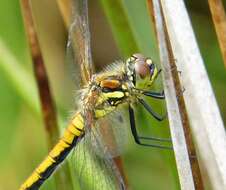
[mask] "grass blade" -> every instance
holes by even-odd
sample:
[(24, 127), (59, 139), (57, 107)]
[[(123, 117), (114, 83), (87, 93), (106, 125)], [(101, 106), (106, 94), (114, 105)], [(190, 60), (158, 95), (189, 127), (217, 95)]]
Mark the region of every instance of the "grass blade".
[(14, 87), (23, 100), (34, 113), (35, 114), (40, 115), (40, 107), (38, 99), (38, 93), (36, 88), (34, 87), (36, 86), (35, 81), (32, 75), (18, 62), (16, 58), (8, 48), (5, 44), (1, 38), (0, 41), (0, 54), (1, 52), (0, 61), (0, 67), (8, 77), (7, 77), (11, 82), (11, 83)]
[(122, 3), (120, 0), (100, 0), (101, 3), (103, 7), (103, 9), (107, 17), (109, 22), (118, 47), (123, 56), (127, 57), (131, 56), (134, 52), (138, 52), (139, 50), (136, 42), (135, 42), (133, 34), (129, 25), (128, 19), (126, 14), (123, 8)]

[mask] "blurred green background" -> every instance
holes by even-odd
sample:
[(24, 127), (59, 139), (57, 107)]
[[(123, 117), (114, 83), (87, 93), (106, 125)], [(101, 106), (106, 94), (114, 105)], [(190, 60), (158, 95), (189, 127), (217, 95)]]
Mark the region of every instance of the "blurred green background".
[[(26, 37), (21, 14), (19, 1), (9, 0), (0, 0), (0, 7), (0, 127), (0, 190), (8, 190), (17, 189), (24, 180), (47, 154), (47, 148), (46, 137), (40, 111), (39, 102)], [(122, 10), (131, 29), (133, 37), (137, 47), (132, 47), (128, 44), (121, 45), (119, 39), (121, 35), (117, 33), (117, 28), (112, 27), (111, 14), (105, 0), (90, 0), (89, 9), (89, 15), (91, 31), (93, 60), (98, 70), (117, 59), (124, 58), (128, 52), (137, 50), (159, 62), (157, 46), (150, 20), (145, 0), (122, 0)], [(74, 108), (74, 88), (72, 76), (76, 73), (65, 63), (65, 52), (67, 33), (57, 5), (55, 0), (33, 0), (32, 6), (40, 42), (45, 61), (53, 96), (57, 106), (57, 111), (65, 124), (71, 112)], [(123, 156), (125, 169), (131, 189), (155, 189), (159, 190), (172, 189), (179, 189), (177, 174), (173, 153), (168, 151), (144, 148), (136, 145), (130, 134), (128, 147)], [(226, 74), (209, 11), (207, 2), (203, 0), (199, 1), (191, 0), (186, 4), (200, 48), (224, 121), (226, 121), (226, 88), (225, 84)], [(138, 107), (140, 111), (138, 117), (143, 119), (138, 123), (146, 133), (150, 132), (157, 135), (169, 136), (168, 122), (159, 123), (146, 115)], [(164, 113), (165, 107), (159, 102), (150, 102), (157, 111)], [(43, 190), (54, 189), (53, 179), (50, 179), (47, 184), (42, 187)], [(157, 81), (157, 88), (161, 88), (161, 81)], [(118, 30), (128, 30), (119, 25)], [(151, 123), (151, 129), (147, 127), (147, 123)], [(113, 12), (117, 16), (121, 15)]]

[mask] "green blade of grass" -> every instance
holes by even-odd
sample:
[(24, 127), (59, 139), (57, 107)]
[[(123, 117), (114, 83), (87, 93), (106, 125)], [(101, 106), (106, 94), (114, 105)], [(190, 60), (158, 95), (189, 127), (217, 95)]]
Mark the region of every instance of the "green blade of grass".
[(38, 95), (35, 82), (33, 76), (18, 62), (16, 58), (8, 48), (5, 44), (1, 38), (0, 41), (0, 55), (1, 53), (0, 60), (0, 67), (6, 75), (7, 77), (10, 81), (14, 88), (23, 100), (27, 105), (36, 115), (40, 116), (40, 108), (39, 104)]
[(118, 47), (123, 56), (127, 57), (132, 55), (134, 52), (138, 52), (140, 50), (139, 49), (135, 40), (129, 24), (127, 16), (120, 0), (100, 0), (101, 3), (103, 7), (103, 9), (107, 17), (108, 21), (109, 22)]

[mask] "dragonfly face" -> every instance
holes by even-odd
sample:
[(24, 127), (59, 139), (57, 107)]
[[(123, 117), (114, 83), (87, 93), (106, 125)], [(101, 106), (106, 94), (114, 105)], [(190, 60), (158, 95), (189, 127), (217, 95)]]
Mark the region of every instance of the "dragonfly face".
[(141, 54), (134, 54), (129, 58), (128, 58), (126, 62), (126, 66), (127, 74), (130, 80), (132, 80), (136, 88), (141, 89), (146, 89), (150, 87), (153, 83), (157, 76), (159, 72), (156, 66), (153, 62), (152, 59), (146, 57)]

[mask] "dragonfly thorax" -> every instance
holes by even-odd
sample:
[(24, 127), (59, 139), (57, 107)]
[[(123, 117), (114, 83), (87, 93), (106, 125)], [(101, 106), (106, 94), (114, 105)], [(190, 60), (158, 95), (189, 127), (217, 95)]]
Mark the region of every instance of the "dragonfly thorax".
[(98, 85), (99, 95), (96, 102), (94, 111), (95, 113), (95, 117), (98, 118), (102, 117), (113, 111), (117, 108), (117, 106), (122, 104), (125, 103), (130, 95), (129, 90), (129, 88), (122, 76), (121, 77), (112, 75), (111, 76), (107, 76), (103, 77), (102, 78), (97, 84)]

